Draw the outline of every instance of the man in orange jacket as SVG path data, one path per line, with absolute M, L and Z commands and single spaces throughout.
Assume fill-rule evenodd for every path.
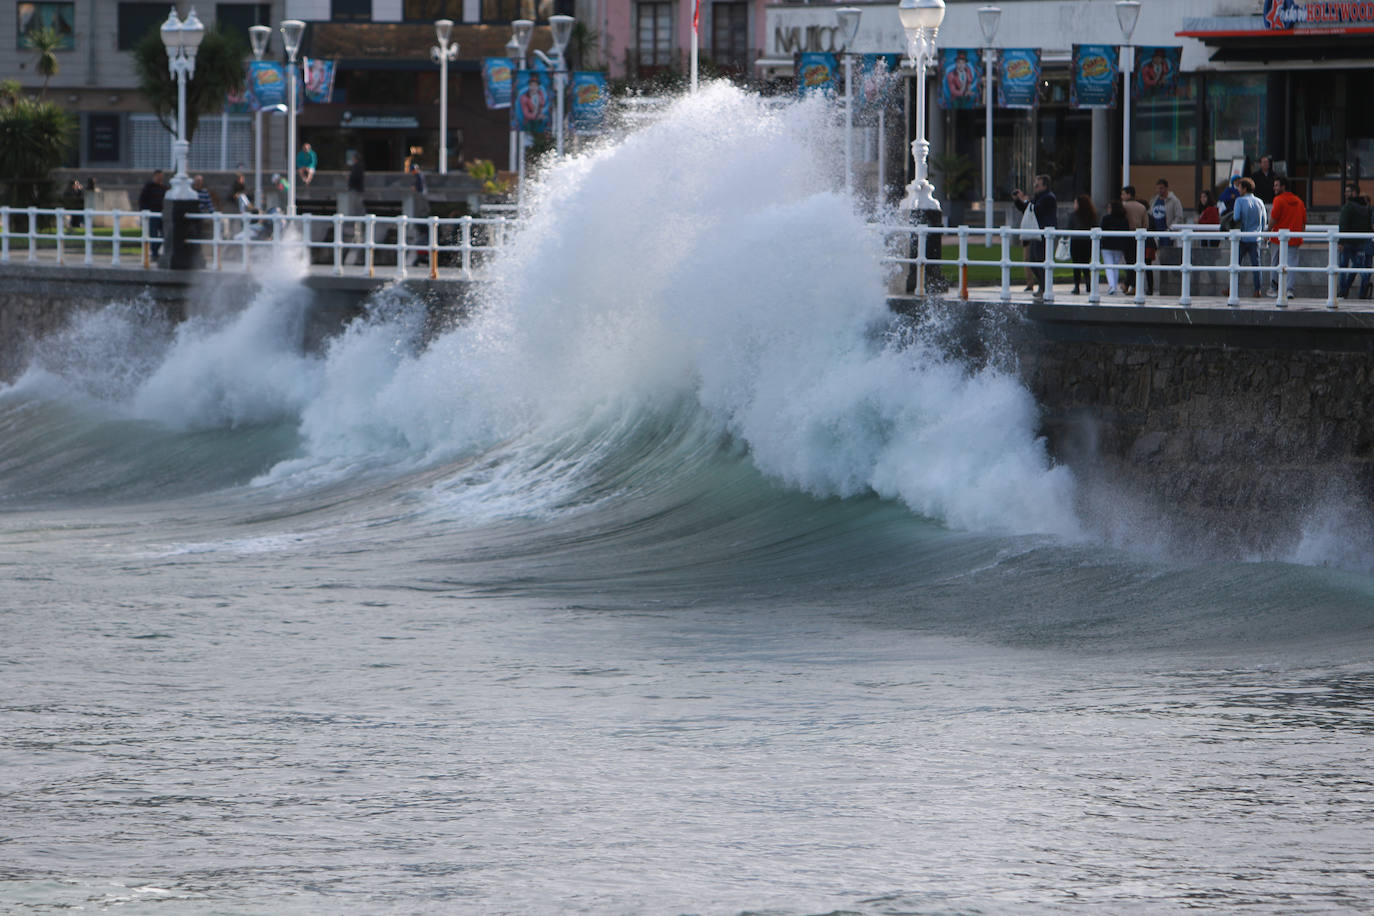
M 1293 232 L 1300 232 L 1306 228 L 1307 213 L 1305 205 L 1300 198 L 1289 190 L 1288 180 L 1282 176 L 1275 176 L 1273 181 L 1274 195 L 1269 224 L 1272 230 L 1288 229 Z M 1274 272 L 1270 287 L 1271 295 L 1278 296 L 1278 268 L 1280 255 L 1280 238 L 1275 234 L 1270 240 Z M 1290 263 L 1296 261 L 1295 252 L 1302 244 L 1303 240 L 1301 236 L 1290 236 L 1288 244 L 1290 251 Z M 1293 298 L 1290 285 L 1287 298 Z

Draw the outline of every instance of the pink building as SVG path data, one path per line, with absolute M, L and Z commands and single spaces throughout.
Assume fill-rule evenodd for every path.
M 675 70 L 683 74 L 688 71 L 695 6 L 693 0 L 581 0 L 578 12 L 588 14 L 600 35 L 599 62 L 613 78 L 644 77 Z M 763 45 L 765 0 L 700 0 L 699 21 L 699 54 L 703 76 L 716 70 L 750 78 Z

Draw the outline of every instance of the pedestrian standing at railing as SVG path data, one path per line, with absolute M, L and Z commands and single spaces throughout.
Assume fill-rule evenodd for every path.
M 1029 207 L 1033 207 L 1035 216 L 1041 230 L 1057 227 L 1057 201 L 1051 189 L 1051 180 L 1049 175 L 1037 175 L 1034 180 L 1033 196 L 1029 197 L 1019 188 L 1013 191 L 1013 199 L 1018 211 L 1023 213 Z M 1045 239 L 1042 235 L 1027 245 L 1027 260 L 1032 262 L 1032 272 L 1038 287 L 1034 292 L 1037 297 L 1043 297 L 1045 289 L 1045 276 L 1044 263 L 1046 247 Z
M 163 232 L 163 205 L 167 187 L 165 183 L 163 170 L 159 169 L 154 171 L 151 178 L 141 189 L 138 200 L 139 211 L 148 211 L 154 214 L 149 217 L 148 232 L 150 239 L 151 256 L 155 258 L 159 257 Z
M 1091 288 L 1091 269 L 1085 266 L 1081 268 L 1077 265 L 1087 265 L 1091 262 L 1092 246 L 1091 236 L 1071 236 L 1070 243 L 1071 260 L 1074 264 L 1073 273 L 1074 286 L 1073 293 L 1080 294 L 1080 282 Z M 1097 227 L 1098 221 L 1096 210 L 1088 194 L 1079 194 L 1075 199 L 1072 221 L 1072 228 L 1076 230 L 1090 230 Z
M 1254 195 L 1254 181 L 1249 178 L 1241 178 L 1239 182 L 1240 194 L 1234 205 L 1234 227 L 1244 233 L 1239 237 L 1238 250 L 1238 264 L 1244 264 L 1247 260 L 1253 265 L 1253 296 L 1257 298 L 1262 296 L 1262 281 L 1260 269 L 1259 246 L 1260 236 L 1257 234 L 1265 228 L 1266 218 L 1265 204 Z
M 78 179 L 72 179 L 65 188 L 62 195 L 62 207 L 69 211 L 68 220 L 70 228 L 79 230 L 83 225 L 83 218 L 82 214 L 85 202 L 83 188 Z
M 213 213 L 215 208 L 212 195 L 205 183 L 203 175 L 198 174 L 194 176 L 192 188 L 197 195 L 199 212 L 206 213 Z
M 1119 282 L 1118 266 L 1127 263 L 1127 252 L 1134 249 L 1134 241 L 1126 236 L 1103 236 L 1101 241 L 1101 252 L 1106 272 L 1109 295 L 1119 292 L 1124 293 L 1128 291 L 1124 282 Z M 1102 219 L 1100 228 L 1105 232 L 1127 232 L 1130 228 L 1123 203 L 1119 198 L 1110 200 L 1107 213 Z
M 1197 208 L 1198 212 L 1197 224 L 1202 225 L 1218 225 L 1220 221 L 1219 207 L 1213 202 L 1213 196 L 1211 191 L 1205 189 L 1200 192 Z M 1212 248 L 1220 246 L 1219 240 L 1203 240 L 1200 246 Z
M 1361 269 L 1360 299 L 1371 298 L 1371 260 L 1374 256 L 1374 240 L 1367 238 L 1362 239 L 1342 238 L 1339 244 L 1339 267 L 1344 270 L 1350 267 Z M 1347 190 L 1347 199 L 1340 212 L 1339 219 L 1339 231 L 1343 237 L 1348 233 L 1374 233 L 1374 222 L 1371 218 L 1371 210 L 1368 199 L 1360 195 L 1358 187 L 1350 186 Z M 1347 298 L 1356 275 L 1352 273 L 1341 273 L 1339 283 L 1339 297 Z
M 1167 179 L 1161 178 L 1156 181 L 1156 194 L 1150 205 L 1150 229 L 1156 232 L 1170 232 L 1183 218 L 1183 208 L 1180 200 L 1175 193 L 1171 191 Z M 1174 246 L 1172 238 L 1161 235 L 1152 238 L 1153 246 L 1147 242 L 1147 261 L 1152 263 L 1156 261 L 1158 249 Z M 1146 272 L 1147 294 L 1154 294 L 1154 279 L 1153 272 Z
M 1144 204 L 1136 196 L 1136 188 L 1132 185 L 1126 185 L 1121 189 L 1120 197 L 1126 216 L 1129 230 L 1133 232 L 1139 229 L 1147 228 L 1149 220 L 1148 211 Z M 1138 251 L 1135 241 L 1131 239 L 1125 260 L 1126 265 L 1135 265 L 1138 257 Z M 1131 294 L 1135 293 L 1135 272 L 1128 270 L 1125 275 L 1124 293 Z
M 1285 176 L 1276 176 L 1273 183 L 1274 197 L 1270 217 L 1270 229 L 1275 230 L 1287 229 L 1293 232 L 1300 232 L 1306 228 L 1306 207 L 1302 200 L 1289 190 L 1289 182 Z M 1279 277 L 1278 270 L 1281 254 L 1280 236 L 1275 235 L 1270 238 L 1273 272 L 1269 294 L 1279 296 Z M 1297 251 L 1304 241 L 1301 234 L 1289 238 L 1289 264 L 1295 262 Z M 1294 297 L 1290 286 L 1288 298 Z

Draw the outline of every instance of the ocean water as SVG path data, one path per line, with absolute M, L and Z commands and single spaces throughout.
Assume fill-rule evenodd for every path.
M 1010 371 L 962 365 L 885 310 L 882 246 L 833 186 L 833 125 L 819 105 L 772 109 L 725 87 L 711 87 L 641 131 L 544 173 L 525 232 L 497 264 L 472 322 L 426 341 L 420 307 L 393 290 L 319 355 L 294 350 L 308 294 L 289 260 L 265 267 L 252 302 L 206 302 L 194 320 L 172 328 L 143 303 L 114 301 L 41 344 L 25 375 L 0 390 L 0 912 L 642 914 L 1348 913 L 1374 910 L 1374 579 L 1363 519 L 1316 513 L 1273 557 L 1205 554 L 1079 481 L 1037 439 L 1037 405 Z

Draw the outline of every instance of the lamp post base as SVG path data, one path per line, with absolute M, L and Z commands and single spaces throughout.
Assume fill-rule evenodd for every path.
M 196 269 L 204 266 L 204 257 L 199 245 L 193 244 L 193 239 L 198 238 L 197 233 L 207 222 L 188 218 L 188 214 L 199 211 L 199 201 L 193 197 L 189 200 L 173 200 L 170 195 L 164 200 L 163 218 L 164 237 L 158 264 L 160 268 L 178 270 Z
M 915 263 L 909 266 L 905 287 L 907 293 L 941 294 L 948 291 L 950 285 L 939 265 Z M 939 229 L 943 227 L 943 215 L 938 206 L 934 208 L 904 210 L 911 226 L 927 226 Z M 925 235 L 924 261 L 942 259 L 942 232 L 933 230 Z M 908 255 L 912 260 L 919 257 L 919 234 L 912 233 Z

